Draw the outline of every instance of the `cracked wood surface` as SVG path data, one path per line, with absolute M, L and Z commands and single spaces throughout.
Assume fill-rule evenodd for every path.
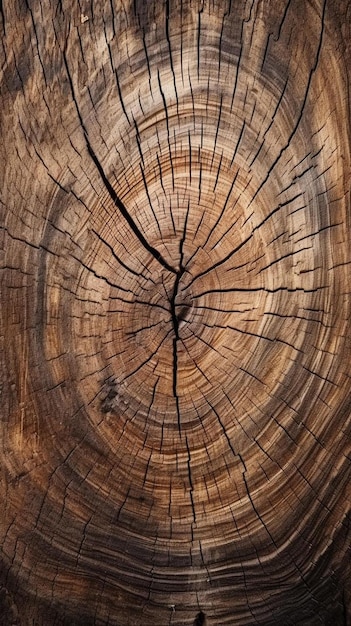
M 350 4 L 342 0 L 213 1 L 207 0 L 110 0 L 106 2 L 55 0 L 3 0 L 0 4 L 1 42 L 1 410 L 0 623 L 7 625 L 243 625 L 350 624 L 350 153 Z

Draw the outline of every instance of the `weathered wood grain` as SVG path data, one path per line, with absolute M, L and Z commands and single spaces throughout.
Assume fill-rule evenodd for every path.
M 0 623 L 8 625 L 245 625 L 350 624 L 350 465 L 350 4 L 342 0 L 129 1 L 3 0 L 0 4 L 1 36 L 1 410 Z

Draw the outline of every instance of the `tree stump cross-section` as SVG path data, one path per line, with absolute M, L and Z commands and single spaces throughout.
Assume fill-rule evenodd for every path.
M 344 0 L 146 0 L 79 0 L 3 0 L 0 4 L 1 46 L 1 127 L 0 242 L 1 319 L 0 558 L 0 624 L 16 626 L 249 625 L 350 625 L 350 512 L 351 508 L 350 391 L 350 4 Z

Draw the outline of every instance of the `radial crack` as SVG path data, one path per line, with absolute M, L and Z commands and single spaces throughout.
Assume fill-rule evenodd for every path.
M 96 167 L 99 173 L 103 183 L 108 192 L 111 199 L 120 212 L 134 234 L 145 249 L 168 271 L 174 274 L 176 271 L 164 258 L 158 250 L 149 244 L 145 237 L 139 229 L 122 201 L 118 196 L 108 179 L 101 164 L 92 147 L 88 137 L 88 133 L 83 120 L 76 97 L 72 78 L 70 73 L 66 55 L 66 51 L 64 51 L 63 56 L 67 74 L 70 85 L 72 96 L 84 135 L 85 140 L 88 152 Z

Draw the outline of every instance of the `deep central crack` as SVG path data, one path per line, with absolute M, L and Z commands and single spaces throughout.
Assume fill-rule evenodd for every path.
M 179 336 L 180 316 L 177 312 L 178 306 L 176 302 L 180 282 L 185 270 L 181 265 L 174 282 L 174 286 L 170 302 L 170 308 L 174 332 L 173 345 L 173 394 L 175 398 L 179 433 L 181 430 L 181 420 L 179 404 L 179 399 L 177 387 L 178 377 L 178 362 L 177 345 L 180 338 Z
M 177 273 L 174 284 L 172 295 L 170 301 L 170 307 L 173 326 L 175 338 L 177 341 L 179 338 L 179 324 L 182 318 L 179 309 L 184 308 L 184 304 L 179 304 L 176 302 L 178 293 L 179 285 L 181 279 L 184 273 L 184 268 L 181 268 Z

